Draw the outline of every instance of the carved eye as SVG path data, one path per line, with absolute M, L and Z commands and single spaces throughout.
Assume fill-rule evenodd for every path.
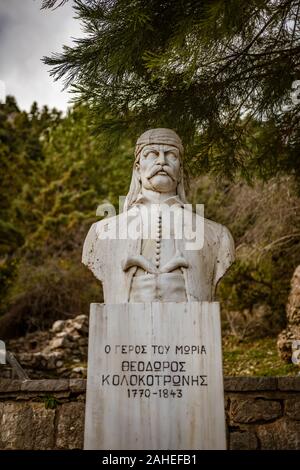
M 166 155 L 168 159 L 169 158 L 174 160 L 178 158 L 176 154 L 174 152 L 170 151 L 169 152 L 168 151 Z
M 157 152 L 153 150 L 150 150 L 144 153 L 144 155 L 145 158 L 156 158 L 158 156 L 158 152 Z

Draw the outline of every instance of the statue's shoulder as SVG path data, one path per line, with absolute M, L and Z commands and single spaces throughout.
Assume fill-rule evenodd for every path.
M 184 207 L 180 209 L 182 209 L 184 213 L 184 224 L 189 226 L 194 230 L 202 230 L 204 227 L 204 237 L 209 240 L 216 241 L 220 240 L 220 238 L 225 237 L 231 237 L 229 230 L 223 225 L 210 219 L 206 218 L 201 214 L 196 212 L 189 207 Z
M 225 246 L 229 246 L 227 247 L 231 249 L 229 250 L 234 250 L 234 243 L 233 238 L 228 228 L 224 225 L 211 220 L 205 218 L 204 223 L 205 235 L 212 239 L 212 240 L 220 242 L 219 243 L 220 247 Z
M 206 218 L 204 218 L 204 221 L 205 227 L 214 232 L 218 234 L 221 233 L 222 229 L 224 226 L 221 224 L 210 219 Z
M 211 220 L 196 212 L 192 212 L 188 209 L 185 209 L 185 220 L 192 222 L 192 226 L 194 230 L 198 230 L 204 228 L 204 237 L 213 241 L 221 239 L 220 238 L 227 229 L 226 227 L 221 224 Z
M 102 270 L 102 265 L 101 261 L 103 252 L 105 253 L 102 248 L 102 242 L 105 240 L 114 239 L 113 233 L 115 232 L 114 228 L 116 225 L 116 220 L 118 216 L 114 216 L 109 218 L 105 218 L 96 222 L 91 225 L 84 242 L 82 254 L 82 262 L 94 273 L 97 278 L 101 280 L 103 275 Z
M 219 281 L 224 275 L 235 259 L 235 250 L 234 241 L 229 229 L 225 226 L 219 223 L 213 221 L 209 219 L 204 219 L 204 237 L 206 242 L 206 246 L 211 247 L 212 251 L 215 255 L 213 258 L 215 263 L 214 276 L 214 285 L 216 286 Z
M 137 207 L 133 207 L 125 212 L 123 212 L 115 216 L 107 217 L 96 222 L 91 226 L 87 238 L 93 239 L 94 241 L 99 240 L 112 238 L 110 239 L 114 239 L 117 237 L 113 236 L 116 230 L 121 231 L 124 225 L 128 224 L 128 220 L 135 217 L 140 213 Z

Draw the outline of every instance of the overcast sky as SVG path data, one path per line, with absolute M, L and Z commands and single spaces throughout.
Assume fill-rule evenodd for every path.
M 4 89 L 6 94 L 11 94 L 15 96 L 20 108 L 28 110 L 34 100 L 40 105 L 46 104 L 51 107 L 56 107 L 64 111 L 68 105 L 68 95 L 66 91 L 62 92 L 62 82 L 56 82 L 49 76 L 48 67 L 41 62 L 41 58 L 52 53 L 61 51 L 63 44 L 72 44 L 72 39 L 81 35 L 79 21 L 73 19 L 72 0 L 58 10 L 40 10 L 41 0 L 0 0 L 0 100 L 3 100 Z

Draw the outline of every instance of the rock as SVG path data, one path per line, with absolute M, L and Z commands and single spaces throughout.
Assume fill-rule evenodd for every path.
M 65 321 L 61 320 L 57 320 L 52 326 L 51 330 L 53 333 L 57 333 L 62 331 L 64 327 L 65 323 Z
M 49 344 L 47 348 L 48 349 L 51 351 L 52 350 L 64 348 L 69 346 L 69 341 L 65 335 L 64 337 L 54 338 Z
M 85 367 L 80 366 L 82 367 L 76 367 L 72 369 L 72 372 L 75 372 L 77 374 L 86 375 L 87 371 L 87 368 Z
M 68 325 L 66 326 L 66 330 L 68 330 L 68 329 L 74 332 L 76 331 L 80 333 L 83 331 L 85 333 L 89 323 L 89 320 L 87 315 L 80 315 L 72 319 L 68 320 Z
M 278 389 L 281 390 L 289 390 L 300 391 L 300 376 L 288 376 L 286 377 L 278 377 Z
M 277 344 L 277 348 L 280 356 L 283 360 L 287 362 L 291 362 L 292 354 L 292 345 L 293 341 L 300 339 L 300 264 L 294 272 L 291 282 L 291 288 L 286 308 L 287 326 L 278 336 Z M 300 366 L 300 360 L 299 362 L 299 368 Z
M 252 432 L 244 431 L 240 431 L 242 432 L 234 432 L 230 434 L 230 450 L 253 450 L 257 449 L 258 445 L 257 439 L 254 433 Z
M 67 335 L 68 337 L 68 333 L 65 331 L 62 331 L 58 332 L 55 336 L 55 338 L 65 338 Z
M 33 434 L 33 442 L 32 449 L 35 450 L 49 450 L 53 449 L 54 443 L 54 428 L 55 410 L 51 409 L 46 409 L 44 403 L 31 403 L 32 415 L 32 426 L 29 431 Z
M 29 413 L 30 407 L 22 405 L 18 403 L 15 404 L 11 403 L 0 403 L 0 426 L 1 430 L 0 441 L 0 449 L 12 449 L 17 448 L 26 441 L 26 436 L 27 432 L 31 425 L 29 417 Z M 24 445 L 24 450 L 26 448 Z
M 85 365 L 87 361 L 88 339 L 88 319 L 87 315 L 77 315 L 74 319 L 60 320 L 54 322 L 50 331 L 29 333 L 25 337 L 10 341 L 8 349 L 15 353 L 17 359 L 25 370 L 30 371 L 29 378 L 53 378 L 55 373 L 59 376 L 76 378 L 85 376 L 86 372 Z M 8 371 L 1 367 L 0 371 L 1 377 L 11 377 L 11 369 Z M 83 364 L 83 370 L 80 368 L 72 368 L 73 363 Z
M 87 325 L 88 323 L 88 319 L 87 315 L 82 314 L 77 316 L 76 316 L 74 320 L 76 323 L 80 323 L 82 325 Z
M 13 392 L 21 390 L 21 383 L 23 383 L 19 380 L 1 379 L 0 382 L 0 391 L 1 393 L 6 392 Z
M 1 428 L 0 445 L 0 449 L 16 449 L 33 450 L 42 449 L 40 450 L 52 449 L 54 444 L 54 418 L 55 414 L 54 410 L 45 409 L 44 403 L 30 403 L 24 406 L 24 403 L 0 403 L 0 430 Z
M 287 308 L 287 317 L 289 325 L 300 325 L 300 264 L 295 270 L 292 278 L 291 285 L 291 290 L 288 301 Z
M 284 418 L 273 423 L 259 426 L 258 425 L 257 431 L 257 435 L 259 439 L 261 446 L 262 450 L 300 450 L 300 441 L 299 437 L 300 433 L 300 422 L 294 421 Z
M 227 376 L 229 377 L 224 377 L 224 388 L 226 392 L 232 391 L 235 392 L 253 391 L 276 390 L 277 388 L 277 378 L 275 377 L 233 377 Z
M 292 343 L 288 336 L 290 334 L 289 330 L 285 329 L 278 335 L 277 342 L 277 348 L 280 355 L 281 359 L 288 363 L 291 361 L 291 354 Z
M 48 355 L 45 356 L 47 360 L 47 364 L 46 366 L 48 370 L 52 370 L 62 366 L 63 364 L 62 357 L 63 359 L 63 352 L 54 351 Z
M 259 398 L 254 400 L 248 399 L 234 399 L 231 401 L 230 412 L 230 417 L 233 422 L 244 423 L 250 423 L 262 421 L 267 421 L 272 420 L 281 416 L 282 412 L 280 403 L 276 401 L 260 399 Z
M 69 385 L 69 381 L 67 380 L 57 380 L 44 379 L 40 380 L 29 380 L 21 383 L 21 389 L 22 391 L 31 392 L 53 392 L 68 391 Z
M 86 380 L 82 379 L 70 379 L 69 384 L 71 392 L 84 392 L 85 394 L 86 388 Z
M 58 421 L 57 435 L 55 447 L 58 449 L 83 449 L 84 416 L 85 407 L 83 402 L 78 402 L 76 403 L 65 403 L 59 408 Z
M 291 419 L 296 420 L 300 420 L 300 397 L 296 399 L 289 399 L 285 401 L 285 414 Z

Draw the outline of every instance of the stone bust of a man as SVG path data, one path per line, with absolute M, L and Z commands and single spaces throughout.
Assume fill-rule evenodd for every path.
M 183 180 L 183 145 L 178 135 L 170 129 L 159 128 L 146 131 L 137 139 L 131 185 L 124 206 L 124 211 L 117 216 L 104 219 L 92 225 L 84 244 L 82 261 L 103 284 L 104 303 L 151 302 L 174 302 L 213 301 L 217 284 L 234 260 L 234 245 L 232 237 L 227 228 L 191 211 L 187 206 Z M 192 244 L 191 240 L 201 231 L 201 243 Z

